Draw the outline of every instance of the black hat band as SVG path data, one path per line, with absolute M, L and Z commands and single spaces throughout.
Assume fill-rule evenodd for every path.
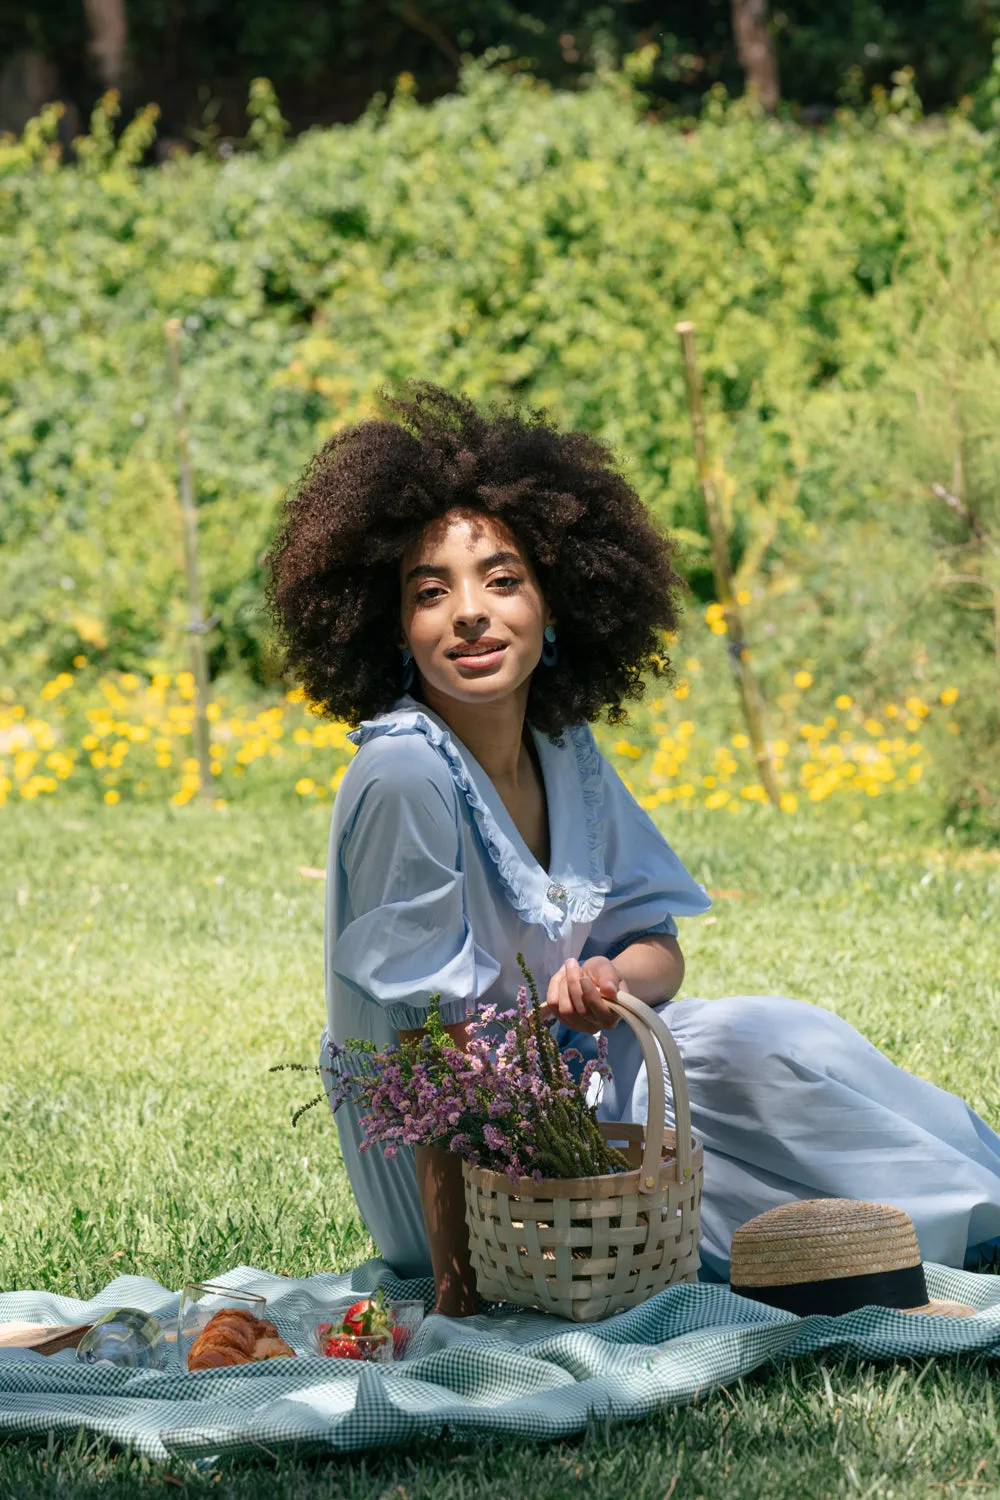
M 840 1316 L 869 1305 L 908 1309 L 925 1305 L 929 1300 L 923 1265 L 917 1265 L 890 1271 L 783 1285 L 759 1286 L 730 1284 L 734 1293 L 790 1312 L 802 1317 L 813 1315 Z

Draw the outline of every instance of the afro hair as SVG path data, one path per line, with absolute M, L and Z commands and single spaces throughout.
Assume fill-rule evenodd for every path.
M 606 716 L 611 724 L 625 721 L 624 701 L 641 698 L 645 674 L 670 674 L 663 636 L 677 629 L 682 581 L 672 566 L 674 543 L 657 528 L 605 445 L 582 432 L 560 433 L 544 414 L 497 407 L 482 412 L 468 399 L 421 381 L 380 397 L 383 417 L 362 422 L 337 434 L 315 455 L 283 502 L 276 535 L 269 553 L 267 594 L 288 666 L 320 713 L 355 723 L 388 710 L 401 694 L 401 560 L 429 524 L 451 510 L 479 513 L 508 528 L 533 566 L 547 604 L 558 621 L 558 663 L 533 674 L 526 718 L 541 731 L 557 737 L 566 726 Z

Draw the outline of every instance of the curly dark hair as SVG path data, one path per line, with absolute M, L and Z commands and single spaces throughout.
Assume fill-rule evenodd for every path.
M 654 525 L 637 494 L 617 469 L 610 449 L 588 434 L 557 432 L 544 414 L 496 407 L 480 412 L 470 400 L 421 381 L 379 398 L 385 417 L 362 422 L 332 437 L 307 466 L 284 501 L 268 561 L 267 596 L 290 669 L 322 713 L 354 723 L 388 710 L 401 693 L 400 563 L 428 524 L 453 509 L 490 516 L 508 528 L 530 561 L 558 625 L 558 663 L 533 673 L 527 711 L 529 722 L 554 737 L 570 724 L 596 720 L 605 709 L 609 723 L 625 721 L 624 701 L 642 697 L 644 674 L 670 675 L 662 633 L 677 629 L 682 581 L 672 566 L 674 543 Z

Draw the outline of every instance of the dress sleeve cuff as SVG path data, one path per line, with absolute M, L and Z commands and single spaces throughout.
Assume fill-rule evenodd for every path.
M 428 1006 L 416 1006 L 400 1002 L 385 1007 L 385 1013 L 390 1023 L 398 1030 L 409 1030 L 426 1027 L 427 1022 Z M 440 1002 L 440 1013 L 443 1024 L 448 1025 L 463 1021 L 469 1016 L 469 1004 L 465 999 Z
M 668 914 L 658 923 L 642 930 L 628 935 L 611 945 L 606 955 L 612 961 L 626 948 L 632 944 L 646 937 L 657 936 L 666 936 L 677 937 L 679 929 L 673 917 Z

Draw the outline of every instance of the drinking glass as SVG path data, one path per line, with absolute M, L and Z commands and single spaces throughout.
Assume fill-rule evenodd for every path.
M 99 1317 L 77 1345 L 75 1358 L 84 1363 L 108 1362 L 126 1368 L 163 1370 L 171 1364 L 171 1355 L 163 1324 L 151 1314 L 129 1307 L 111 1308 Z
M 209 1283 L 189 1283 L 184 1286 L 180 1301 L 177 1342 L 179 1368 L 185 1372 L 188 1368 L 188 1357 L 191 1347 L 214 1315 L 224 1308 L 240 1309 L 259 1318 L 265 1317 L 266 1300 L 263 1296 L 234 1290 Z

